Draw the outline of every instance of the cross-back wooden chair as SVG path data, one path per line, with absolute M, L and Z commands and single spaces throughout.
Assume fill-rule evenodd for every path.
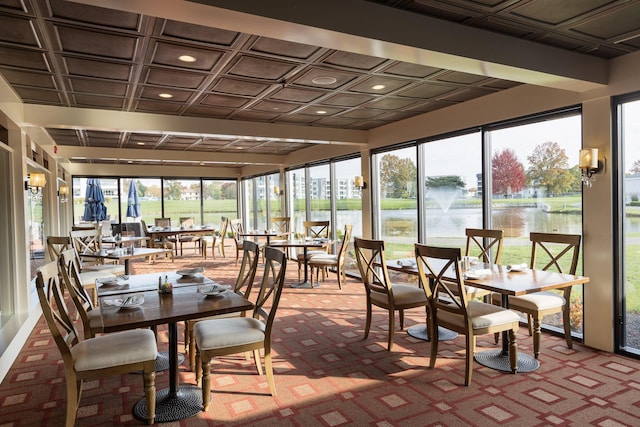
M 477 256 L 480 262 L 498 264 L 500 263 L 503 244 L 503 230 L 499 229 L 475 229 L 467 228 L 465 231 L 466 238 L 465 256 Z M 490 303 L 491 301 L 490 297 L 491 293 L 490 291 L 474 287 L 467 286 L 467 292 L 470 297 L 475 298 L 485 298 L 485 302 Z
M 563 289 L 561 293 L 552 291 L 540 292 L 519 296 L 509 296 L 509 307 L 514 310 L 519 311 L 527 315 L 529 331 L 533 337 L 534 355 L 537 359 L 540 353 L 541 331 L 541 323 L 544 316 L 556 313 L 563 312 L 563 325 L 566 343 L 568 348 L 572 348 L 570 313 L 570 299 L 572 286 Z M 575 275 L 578 265 L 581 236 L 572 234 L 546 233 L 530 232 L 530 239 L 532 243 L 531 252 L 530 268 L 545 270 L 554 270 L 558 272 Z M 494 294 L 493 299 L 494 304 L 499 304 L 500 296 Z
M 225 217 L 221 217 L 221 221 L 220 226 L 217 233 L 210 237 L 209 236 L 203 237 L 202 242 L 202 253 L 205 260 L 207 257 L 207 246 L 210 245 L 211 247 L 213 258 L 215 258 L 215 251 L 217 247 L 219 253 L 224 259 L 225 253 L 224 249 L 225 245 L 225 240 L 227 233 L 229 223 L 229 219 Z
M 81 395 L 83 381 L 142 371 L 146 406 L 148 410 L 147 424 L 154 424 L 156 399 L 155 376 L 155 362 L 157 355 L 157 348 L 155 336 L 152 331 L 144 329 L 129 330 L 81 340 L 69 313 L 60 289 L 58 262 L 54 261 L 44 265 L 38 270 L 36 278 L 36 289 L 45 320 L 63 360 L 66 389 L 66 427 L 75 426 L 75 419 Z
M 246 240 L 243 243 L 243 256 L 239 272 L 234 287 L 233 292 L 243 296 L 248 300 L 253 288 L 254 279 L 258 269 L 258 263 L 260 256 L 260 249 L 258 244 L 252 241 Z M 202 320 L 244 316 L 245 312 L 237 313 L 217 316 L 213 316 L 206 319 L 187 320 L 185 327 L 185 351 L 188 351 L 189 357 L 190 369 L 194 372 L 196 351 L 195 346 L 195 340 L 193 334 L 193 329 L 195 324 Z
M 339 289 L 342 289 L 342 284 L 346 282 L 345 265 L 346 257 L 352 234 L 352 224 L 346 224 L 342 241 L 342 242 L 337 254 L 318 254 L 310 256 L 308 263 L 311 270 L 311 281 L 313 284 L 314 276 L 314 268 L 316 271 L 316 282 L 321 271 L 324 277 L 328 268 L 335 267 Z
M 510 363 L 512 374 L 517 372 L 517 351 L 516 334 L 519 327 L 519 317 L 516 313 L 504 308 L 478 301 L 471 300 L 467 294 L 460 265 L 461 253 L 460 248 L 444 248 L 415 244 L 415 253 L 419 274 L 424 290 L 429 302 L 429 330 L 437 331 L 438 325 L 466 336 L 465 377 L 465 386 L 470 384 L 472 376 L 476 336 L 505 331 L 509 332 L 510 345 L 509 349 Z M 436 363 L 438 348 L 438 340 L 434 338 L 431 343 L 430 368 L 434 368 Z
M 70 248 L 71 247 L 71 238 L 68 236 L 47 236 L 46 240 L 47 248 L 48 253 L 51 261 L 57 261 L 59 258 L 61 252 Z
M 304 233 L 305 237 L 315 239 L 325 239 L 328 243 L 320 249 L 307 250 L 307 262 L 313 255 L 324 255 L 328 254 L 330 226 L 330 221 L 326 221 L 304 221 L 303 223 Z M 303 266 L 305 265 L 304 253 L 298 253 L 295 259 L 296 259 L 298 266 L 298 280 L 300 280 Z
M 364 339 L 368 337 L 371 325 L 372 315 L 372 307 L 377 306 L 387 310 L 389 319 L 388 350 L 392 349 L 394 342 L 395 320 L 395 311 L 399 312 L 400 329 L 404 329 L 404 310 L 419 307 L 426 307 L 428 303 L 427 298 L 423 290 L 416 286 L 397 284 L 392 284 L 388 273 L 384 251 L 384 240 L 368 240 L 355 237 L 353 242 L 358 266 L 365 289 L 367 309 Z
M 196 384 L 202 382 L 202 393 L 204 410 L 207 411 L 210 404 L 210 361 L 214 357 L 253 351 L 254 360 L 259 374 L 262 375 L 262 365 L 260 355 L 260 349 L 264 350 L 264 366 L 270 391 L 272 396 L 276 395 L 271 356 L 271 337 L 275 318 L 285 280 L 287 258 L 283 252 L 271 247 L 265 247 L 264 252 L 265 261 L 263 274 L 252 317 L 240 317 L 208 320 L 197 323 L 194 328 L 194 334 L 196 342 Z
M 232 219 L 229 223 L 233 237 L 236 250 L 236 266 L 239 259 L 239 254 L 243 251 L 243 246 L 244 236 L 242 236 L 243 230 L 242 219 Z

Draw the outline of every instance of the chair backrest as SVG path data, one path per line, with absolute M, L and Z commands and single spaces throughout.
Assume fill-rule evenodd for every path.
M 389 277 L 384 254 L 384 241 L 380 240 L 372 240 L 357 238 L 354 238 L 354 247 L 358 266 L 367 294 L 374 292 L 383 293 L 392 297 L 392 285 Z
M 572 234 L 545 233 L 531 232 L 530 237 L 532 244 L 530 267 L 544 270 L 553 269 L 561 273 L 575 274 L 577 269 L 578 264 L 581 236 Z
M 72 230 L 70 233 L 71 243 L 73 247 L 79 255 L 86 253 L 91 253 L 103 250 L 102 249 L 101 230 L 95 229 L 85 229 L 83 230 Z
M 269 342 L 272 327 L 284 285 L 286 270 L 287 258 L 284 252 L 272 247 L 265 247 L 264 252 L 264 272 L 253 312 L 253 318 L 260 319 L 265 323 L 265 328 L 266 342 Z
M 180 217 L 179 220 L 179 225 L 180 227 L 189 228 L 193 228 L 194 224 L 195 226 L 195 221 L 193 217 Z
M 338 262 L 341 266 L 344 263 L 350 242 L 351 239 L 353 226 L 350 224 L 346 224 L 345 226 L 343 238 L 341 246 L 338 252 Z
M 87 313 L 94 308 L 92 300 L 86 291 L 79 277 L 79 273 L 75 259 L 75 250 L 71 249 L 62 252 L 59 259 L 59 271 L 61 274 L 62 282 L 61 286 L 65 287 L 80 317 L 84 328 L 84 339 L 88 338 L 92 336 L 89 319 Z
M 61 293 L 59 278 L 58 262 L 54 261 L 44 265 L 38 269 L 36 279 L 36 288 L 42 311 L 48 327 L 61 354 L 64 363 L 65 369 L 73 369 L 74 364 L 70 348 L 79 342 L 79 336 L 74 324 L 72 321 Z
M 101 222 L 100 230 L 101 229 L 102 236 L 111 236 L 112 233 L 111 224 L 109 220 L 105 220 Z
M 244 237 L 240 235 L 243 233 L 243 229 L 242 220 L 240 219 L 234 219 L 229 222 L 234 239 L 238 248 L 242 247 L 242 243 L 244 239 Z
M 221 217 L 221 222 L 218 232 L 219 230 L 219 237 L 221 241 L 220 245 L 224 245 L 224 240 L 227 235 L 227 232 L 229 221 L 227 217 Z
M 303 225 L 305 232 L 305 236 L 315 238 L 329 238 L 329 229 L 330 221 L 304 221 Z
M 290 226 L 290 217 L 270 217 L 270 228 L 282 236 L 287 235 L 287 239 L 289 238 Z
M 243 255 L 239 273 L 234 287 L 234 291 L 248 299 L 250 295 L 253 285 L 256 273 L 257 273 L 260 249 L 258 244 L 249 240 L 245 240 L 243 243 Z
M 155 226 L 160 227 L 166 228 L 171 227 L 171 219 L 169 218 L 155 218 Z
M 70 248 L 71 246 L 71 238 L 68 236 L 48 236 L 46 240 L 47 248 L 51 261 L 57 261 L 59 258 L 61 252 Z
M 466 243 L 465 256 L 477 256 L 480 261 L 487 263 L 491 262 L 498 265 L 500 262 L 503 244 L 503 230 L 499 229 L 474 229 L 466 228 L 465 233 L 467 238 Z M 491 256 L 491 255 L 493 255 L 493 261 Z
M 432 311 L 436 317 L 439 310 L 463 317 L 469 331 L 471 327 L 468 312 L 468 296 L 464 284 L 460 262 L 461 258 L 461 248 L 446 248 L 415 244 L 415 256 L 420 278 Z

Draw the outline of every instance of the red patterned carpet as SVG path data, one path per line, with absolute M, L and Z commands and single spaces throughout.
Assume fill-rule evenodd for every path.
M 252 362 L 240 357 L 228 357 L 214 361 L 212 368 L 213 401 L 209 411 L 180 422 L 165 424 L 174 426 L 237 425 L 266 426 L 487 426 L 491 425 L 546 426 L 562 425 L 635 426 L 640 424 L 640 361 L 592 350 L 580 344 L 569 350 L 561 338 L 544 335 L 540 369 L 532 373 L 512 375 L 499 372 L 475 364 L 472 385 L 464 388 L 464 338 L 442 342 L 436 369 L 428 369 L 429 344 L 411 337 L 404 332 L 397 332 L 393 352 L 386 351 L 386 319 L 383 310 L 375 310 L 372 332 L 368 340 L 362 340 L 365 317 L 365 300 L 361 283 L 350 279 L 342 291 L 338 290 L 334 274 L 319 288 L 310 290 L 286 288 L 281 301 L 274 338 L 274 365 L 278 395 L 271 398 L 265 377 L 258 376 Z M 0 426 L 60 426 L 64 424 L 65 394 L 62 362 L 42 319 L 31 335 L 18 359 L 0 386 Z M 141 376 L 133 374 L 85 383 L 77 419 L 77 426 L 142 425 L 131 415 L 131 407 L 143 397 Z M 231 258 L 205 261 L 189 252 L 172 263 L 163 260 L 151 265 L 140 262 L 133 264 L 136 273 L 204 266 L 209 276 L 223 283 L 232 283 L 237 271 Z M 407 313 L 407 327 L 424 321 L 424 313 L 420 308 Z M 519 337 L 519 350 L 531 354 L 531 340 L 523 327 Z M 494 347 L 492 337 L 478 338 L 478 352 Z M 194 384 L 194 376 L 184 364 L 180 375 L 183 383 Z M 156 386 L 160 389 L 168 386 L 167 373 L 158 373 Z M 288 283 L 297 281 L 297 269 L 294 262 L 288 270 Z M 160 350 L 166 349 L 166 334 L 160 330 Z

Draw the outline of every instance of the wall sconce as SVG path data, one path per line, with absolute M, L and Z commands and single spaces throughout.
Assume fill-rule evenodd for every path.
M 46 178 L 44 173 L 29 173 L 28 176 L 28 181 L 25 181 L 25 190 L 31 190 L 32 194 L 37 194 L 46 184 Z
M 603 170 L 604 169 L 604 165 L 603 161 L 598 160 L 598 149 L 581 149 L 579 155 L 579 167 L 581 171 L 581 180 L 587 187 L 591 187 L 596 178 L 593 175 Z
M 68 198 L 69 191 L 69 187 L 67 186 L 60 186 L 59 189 L 58 194 L 60 198 L 60 203 L 66 203 Z
M 368 183 L 364 182 L 363 176 L 355 176 L 354 181 L 354 186 L 361 190 L 365 189 L 367 188 L 367 184 Z
M 274 194 L 277 198 L 278 197 L 282 195 L 283 195 L 283 190 L 281 190 L 279 186 L 274 186 L 273 189 Z

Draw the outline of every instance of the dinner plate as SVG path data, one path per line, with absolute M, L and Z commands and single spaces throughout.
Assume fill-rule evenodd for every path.
M 100 286 L 114 286 L 118 285 L 118 279 L 114 277 L 115 278 L 109 278 L 97 279 L 96 281 L 99 287 Z
M 123 295 L 120 297 L 109 300 L 107 300 L 109 304 L 120 308 L 121 309 L 131 309 L 139 307 L 144 304 L 144 294 L 140 293 L 141 294 Z
M 181 270 L 177 271 L 177 274 L 183 276 L 193 276 L 197 274 L 202 273 L 204 272 L 204 268 L 200 267 L 197 268 Z
M 198 292 L 206 296 L 217 296 L 221 295 L 225 292 L 232 288 L 228 285 L 211 284 L 207 285 L 202 285 L 198 287 Z
M 520 265 L 511 265 L 507 266 L 507 269 L 508 271 L 519 272 L 527 270 L 529 268 L 524 264 Z

